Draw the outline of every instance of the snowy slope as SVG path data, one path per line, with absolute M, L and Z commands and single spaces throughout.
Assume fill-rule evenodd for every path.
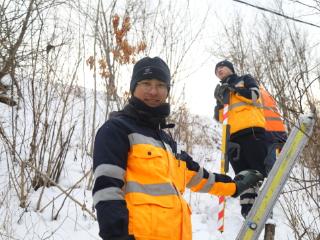
M 45 188 L 43 192 L 41 187 L 35 192 L 32 188 L 27 200 L 27 207 L 24 209 L 19 207 L 19 201 L 17 196 L 17 192 L 13 186 L 12 182 L 16 180 L 14 176 L 9 174 L 12 170 L 12 166 L 18 167 L 18 164 L 8 164 L 3 146 L 1 144 L 0 173 L 0 239 L 53 239 L 57 240 L 68 239 L 99 239 L 98 232 L 98 223 L 87 213 L 81 210 L 81 205 L 92 211 L 92 202 L 91 191 L 86 189 L 87 185 L 87 180 L 81 181 L 74 186 L 74 184 L 80 180 L 85 172 L 91 168 L 91 157 L 83 157 L 77 149 L 77 144 L 73 144 L 67 157 L 59 182 L 59 186 L 66 190 L 71 188 L 70 194 L 73 198 L 73 200 L 65 196 L 58 187 Z M 229 240 L 235 239 L 243 221 L 240 212 L 239 199 L 227 198 L 225 225 L 225 232 L 221 234 L 217 230 L 218 197 L 204 194 L 186 192 L 184 196 L 189 203 L 192 209 L 193 235 L 193 239 L 198 240 L 222 239 Z M 193 153 L 193 158 L 210 171 L 219 172 L 220 165 L 219 161 L 220 157 L 219 145 L 217 144 L 211 149 L 206 149 L 200 146 L 195 147 Z M 274 212 L 276 225 L 276 239 L 294 239 L 292 233 L 285 223 L 285 217 L 278 205 Z M 211 122 L 212 129 L 215 129 L 212 134 L 216 134 L 220 132 L 220 127 L 215 122 Z M 234 175 L 231 168 L 230 175 Z M 41 201 L 39 201 L 41 194 L 43 194 Z M 75 136 L 80 135 L 76 132 Z

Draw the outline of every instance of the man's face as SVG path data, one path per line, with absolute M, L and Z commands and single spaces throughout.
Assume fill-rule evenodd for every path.
M 232 70 L 225 66 L 219 66 L 216 71 L 216 76 L 221 80 L 225 79 L 226 78 L 232 74 L 233 74 Z
M 156 79 L 145 79 L 147 80 L 142 80 L 138 82 L 133 94 L 134 96 L 144 102 L 147 106 L 152 107 L 157 107 L 159 106 L 165 102 L 168 95 L 168 91 L 167 84 L 163 82 Z

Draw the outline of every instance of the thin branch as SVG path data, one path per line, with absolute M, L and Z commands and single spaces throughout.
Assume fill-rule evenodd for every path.
M 233 0 L 233 1 L 250 6 L 254 8 L 274 14 L 288 19 L 291 20 L 301 23 L 309 25 L 315 27 L 320 28 L 320 26 L 312 23 L 297 19 L 293 17 L 288 16 L 278 12 L 262 7 L 239 0 Z
M 47 174 L 39 170 L 27 161 L 24 161 L 20 158 L 19 154 L 17 154 L 20 165 L 23 162 L 29 167 L 33 169 L 36 173 L 40 175 L 44 178 L 49 182 L 53 184 L 53 186 L 55 186 L 69 198 L 74 202 L 81 207 L 82 210 L 86 212 L 95 220 L 96 220 L 94 213 L 87 208 L 86 208 L 85 204 L 80 203 L 79 201 L 72 196 L 71 197 L 70 192 L 68 192 L 51 178 L 47 176 Z M 3 139 L 6 143 L 6 144 L 12 148 L 12 144 L 11 143 L 6 136 L 2 128 L 0 130 L 0 134 Z M 86 173 L 86 175 L 90 173 L 91 169 Z M 11 149 L 14 150 L 15 152 L 15 149 Z

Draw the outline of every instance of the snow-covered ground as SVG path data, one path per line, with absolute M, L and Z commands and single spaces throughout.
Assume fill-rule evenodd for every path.
M 55 240 L 74 239 L 78 240 L 99 239 L 98 232 L 98 224 L 88 211 L 93 212 L 89 177 L 83 178 L 84 174 L 89 171 L 92 166 L 92 158 L 80 148 L 83 140 L 82 135 L 90 135 L 89 129 L 83 129 L 81 124 L 83 113 L 87 116 L 92 116 L 92 105 L 87 103 L 85 111 L 81 96 L 70 100 L 71 110 L 67 111 L 65 129 L 62 135 L 68 135 L 69 125 L 75 124 L 75 130 L 66 155 L 66 159 L 57 185 L 46 188 L 41 187 L 36 191 L 27 183 L 28 191 L 25 208 L 21 208 L 18 196 L 22 194 L 18 186 L 21 181 L 19 172 L 21 159 L 28 159 L 32 127 L 32 113 L 27 103 L 24 108 L 12 110 L 20 112 L 17 123 L 13 122 L 11 109 L 4 105 L 0 105 L 0 111 L 3 113 L 0 118 L 2 127 L 9 138 L 15 133 L 19 159 L 11 160 L 9 145 L 4 142 L 0 142 L 0 239 L 19 239 L 38 240 L 46 239 Z M 198 240 L 234 240 L 243 222 L 238 199 L 228 198 L 225 213 L 225 231 L 221 234 L 217 229 L 218 198 L 207 194 L 193 193 L 187 192 L 183 195 L 192 208 L 193 239 Z M 201 121 L 208 126 L 205 130 L 208 136 L 212 136 L 213 147 L 210 148 L 198 145 L 194 146 L 192 154 L 194 160 L 211 172 L 220 172 L 220 152 L 221 126 L 211 119 L 199 117 L 197 121 Z M 276 205 L 274 212 L 274 220 L 277 225 L 276 230 L 276 239 L 294 239 L 292 232 L 286 223 L 285 217 L 279 205 Z M 104 98 L 99 96 L 98 125 L 101 125 L 105 116 L 103 114 Z M 55 111 L 51 111 L 49 116 L 56 117 L 61 114 L 60 97 L 52 104 Z M 203 137 L 203 130 L 193 126 L 193 134 Z M 29 166 L 25 172 L 25 177 L 32 179 L 34 173 Z M 12 130 L 12 123 L 17 124 L 16 133 Z M 86 126 L 91 126 L 91 122 L 87 119 Z M 42 161 L 46 161 L 47 155 L 43 155 Z M 230 167 L 230 176 L 235 176 Z M 88 144 L 88 137 L 84 140 Z
M 92 210 L 92 202 L 91 191 L 86 189 L 87 183 L 83 181 L 72 188 L 70 195 L 80 203 L 80 205 L 66 196 L 65 194 L 61 194 L 61 190 L 56 187 L 45 188 L 40 203 L 38 202 L 42 191 L 42 187 L 36 191 L 32 190 L 27 200 L 27 209 L 19 208 L 19 203 L 16 192 L 12 187 L 12 175 L 10 179 L 7 165 L 7 161 L 1 156 L 0 165 L 0 182 L 1 186 L 0 195 L 0 239 L 53 239 L 57 240 L 61 239 L 99 239 L 98 232 L 98 224 L 89 214 L 83 211 L 80 206 L 84 204 L 87 209 Z M 228 198 L 227 201 L 225 215 L 225 230 L 222 234 L 217 229 L 218 198 L 207 194 L 191 193 L 189 191 L 185 193 L 185 198 L 190 204 L 192 209 L 193 239 L 198 240 L 231 240 L 235 238 L 243 222 L 240 212 L 239 202 L 238 199 Z M 84 164 L 88 170 L 91 161 L 90 157 L 83 159 L 79 157 L 68 158 L 58 185 L 67 190 L 83 176 Z M 194 159 L 211 171 L 218 172 L 220 153 L 217 146 L 211 150 L 199 147 L 194 150 Z M 285 217 L 280 207 L 277 205 L 274 211 L 274 220 L 277 225 L 276 230 L 276 239 L 294 239 L 292 234 L 286 223 Z M 232 169 L 229 175 L 233 176 Z M 76 156 L 78 153 L 70 154 Z M 260 239 L 262 239 L 263 233 L 262 232 Z

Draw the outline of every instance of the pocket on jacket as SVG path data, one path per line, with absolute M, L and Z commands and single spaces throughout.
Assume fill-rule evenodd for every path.
M 156 203 L 152 203 L 149 201 L 142 201 L 142 199 L 136 198 L 135 204 L 134 202 L 129 210 L 129 228 L 133 229 L 133 234 L 137 236 L 146 237 L 157 239 L 172 239 L 172 218 L 178 217 L 172 204 L 162 203 L 160 202 Z
M 168 159 L 167 152 L 163 149 L 162 148 L 149 145 L 141 145 L 143 146 L 136 147 L 133 149 L 132 154 L 132 158 L 128 163 L 132 168 L 138 170 L 136 171 L 140 171 L 140 174 L 148 173 L 150 174 L 151 173 L 156 176 L 166 175 L 168 170 Z M 133 162 L 130 161 L 133 160 Z

